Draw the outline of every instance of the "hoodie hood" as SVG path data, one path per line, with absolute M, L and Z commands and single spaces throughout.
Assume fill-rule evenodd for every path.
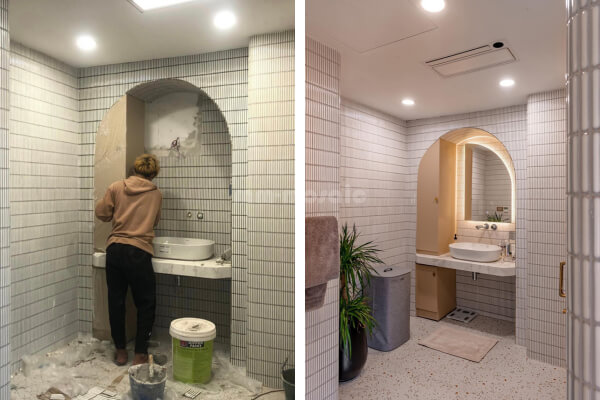
M 129 195 L 135 195 L 155 190 L 158 190 L 155 184 L 148 180 L 137 176 L 131 176 L 123 181 L 125 185 L 124 192 Z

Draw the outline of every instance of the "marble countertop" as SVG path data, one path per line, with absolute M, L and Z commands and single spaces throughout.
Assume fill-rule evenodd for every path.
M 217 258 L 199 261 L 185 261 L 169 259 L 153 258 L 152 261 L 155 273 L 194 277 L 210 279 L 231 279 L 232 274 L 231 269 L 231 264 L 219 264 L 216 262 Z M 106 263 L 106 253 L 98 252 L 93 253 L 93 267 L 104 268 Z
M 448 253 L 438 256 L 416 253 L 416 262 L 424 265 L 437 266 L 452 269 L 498 276 L 516 276 L 515 263 L 513 262 L 509 262 L 499 261 L 488 263 L 469 261 L 452 258 L 449 252 Z

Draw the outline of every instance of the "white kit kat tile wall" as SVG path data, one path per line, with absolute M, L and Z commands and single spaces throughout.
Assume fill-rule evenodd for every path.
M 286 359 L 293 365 L 294 353 L 294 140 L 294 31 L 254 36 L 250 41 L 248 63 L 248 153 L 247 204 L 248 259 L 247 328 L 247 374 L 272 387 L 281 387 L 281 368 Z
M 10 51 L 8 17 L 8 0 L 0 0 L 0 399 L 9 399 L 10 393 L 10 293 L 11 278 L 10 273 L 10 208 L 9 185 L 9 96 L 9 65 Z
M 407 266 L 410 251 L 414 252 L 414 236 L 410 236 L 405 224 L 410 220 L 407 211 L 411 206 L 412 194 L 404 189 L 409 178 L 407 174 L 410 160 L 407 151 L 406 122 L 343 99 L 341 113 L 340 180 L 341 224 L 356 225 L 363 242 L 371 241 L 382 251 L 380 256 L 386 265 L 395 266 Z
M 531 95 L 528 100 L 527 112 L 528 119 L 527 177 L 529 197 L 527 201 L 527 219 L 528 251 L 527 255 L 528 311 L 528 357 L 557 365 L 566 366 L 566 315 L 562 313 L 567 304 L 558 294 L 560 262 L 567 260 L 567 235 L 566 212 L 567 207 L 566 146 L 566 101 L 564 89 Z
M 218 341 L 231 344 L 231 359 L 238 366 L 246 363 L 246 202 L 245 196 L 247 133 L 248 49 L 243 48 L 204 54 L 86 68 L 79 70 L 81 125 L 81 150 L 80 163 L 83 172 L 81 194 L 83 204 L 80 259 L 80 324 L 83 331 L 91 331 L 93 295 L 91 277 L 91 255 L 93 251 L 93 171 L 95 134 L 101 120 L 112 105 L 130 90 L 142 84 L 161 79 L 178 79 L 192 84 L 205 94 L 206 104 L 202 105 L 201 126 L 204 156 L 184 157 L 161 157 L 162 170 L 156 182 L 165 196 L 163 206 L 163 218 L 157 230 L 157 234 L 211 238 L 217 242 L 216 252 L 220 254 L 231 242 L 232 252 L 232 282 L 194 278 L 177 279 L 159 275 L 157 281 L 157 329 L 167 329 L 172 319 L 184 315 L 214 320 L 218 330 Z M 139 88 L 133 92 L 141 97 L 148 92 Z M 197 211 L 204 212 L 204 219 L 200 221 L 196 217 Z M 187 211 L 192 211 L 192 220 L 187 217 Z M 232 185 L 232 193 L 229 197 L 229 181 Z M 177 297 L 184 293 L 185 301 Z
M 11 225 L 10 239 L 11 253 L 11 325 L 10 332 L 13 369 L 18 368 L 22 356 L 44 351 L 66 342 L 76 336 L 79 329 L 78 296 L 78 263 L 79 223 L 81 214 L 79 154 L 79 98 L 77 70 L 58 61 L 13 42 L 11 46 L 10 69 L 10 203 Z
M 568 207 L 567 222 L 568 226 L 567 249 L 568 254 L 567 267 L 568 274 L 567 301 L 568 318 L 567 323 L 567 343 L 568 351 L 567 392 L 569 400 L 600 398 L 600 336 L 598 331 L 600 323 L 600 302 L 598 297 L 600 281 L 600 69 L 600 1 L 567 1 L 567 81 L 568 115 L 567 120 L 568 162 Z
M 306 183 L 306 216 L 334 216 L 339 219 L 340 124 L 340 100 L 339 89 L 340 67 L 340 56 L 338 52 L 310 38 L 306 38 L 306 163 L 305 169 Z M 339 307 L 339 284 L 337 278 L 328 283 L 323 307 L 306 313 L 306 400 L 338 399 L 339 325 L 338 321 Z

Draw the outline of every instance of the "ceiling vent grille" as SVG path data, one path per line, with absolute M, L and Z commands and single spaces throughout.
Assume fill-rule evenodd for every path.
M 425 62 L 426 65 L 431 67 L 440 75 L 444 77 L 449 77 L 513 62 L 517 60 L 512 51 L 502 42 L 494 42 L 494 43 L 478 47 L 443 57 L 438 58 Z

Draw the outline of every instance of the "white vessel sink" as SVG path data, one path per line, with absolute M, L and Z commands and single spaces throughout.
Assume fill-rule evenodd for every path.
M 454 258 L 471 261 L 482 262 L 493 262 L 498 260 L 501 256 L 501 247 L 489 244 L 475 243 L 464 242 L 462 243 L 454 243 L 449 245 L 450 249 L 450 255 Z
M 167 237 L 155 237 L 153 241 L 154 253 L 154 257 L 161 258 L 181 260 L 196 261 L 209 259 L 213 257 L 215 242 L 211 240 L 187 238 Z

